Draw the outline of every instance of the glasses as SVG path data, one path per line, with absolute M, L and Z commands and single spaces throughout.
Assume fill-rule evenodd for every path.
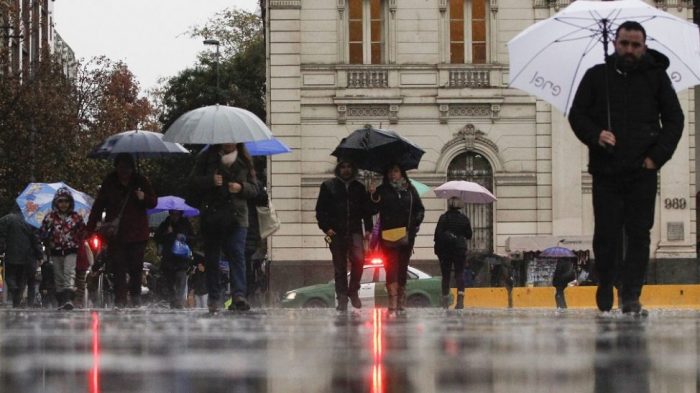
M 621 40 L 619 41 L 618 42 L 620 46 L 626 47 L 630 46 L 635 49 L 641 48 L 643 45 L 643 43 L 630 41 L 626 40 Z

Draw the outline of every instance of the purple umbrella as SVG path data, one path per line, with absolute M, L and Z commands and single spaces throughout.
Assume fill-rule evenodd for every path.
M 175 196 L 165 196 L 158 198 L 158 202 L 156 207 L 147 211 L 147 214 L 152 214 L 172 210 L 178 210 L 183 211 L 183 217 L 192 217 L 197 216 L 200 214 L 199 210 L 186 204 L 183 198 Z
M 557 247 L 550 247 L 542 251 L 539 256 L 541 257 L 560 258 L 572 257 L 576 257 L 576 254 L 569 249 L 564 247 L 555 246 Z

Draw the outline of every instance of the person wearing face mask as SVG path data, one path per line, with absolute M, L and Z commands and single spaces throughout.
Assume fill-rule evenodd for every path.
M 246 296 L 247 290 L 245 253 L 245 245 L 248 226 L 248 200 L 257 196 L 258 190 L 253 163 L 243 143 L 229 143 L 210 146 L 198 156 L 192 172 L 189 177 L 189 190 L 202 196 L 200 223 L 202 237 L 204 242 L 205 266 L 208 294 L 208 306 L 210 313 L 217 313 L 222 303 L 222 290 L 220 280 L 219 262 L 223 253 L 229 266 L 232 300 L 229 311 L 246 311 L 251 308 Z
M 589 149 L 589 161 L 588 170 L 593 179 L 592 193 L 595 224 L 593 242 L 595 265 L 599 280 L 596 298 L 598 309 L 603 312 L 611 311 L 613 302 L 613 287 L 619 279 L 622 313 L 644 314 L 639 300 L 649 259 L 650 231 L 653 225 L 658 171 L 672 156 L 682 135 L 684 116 L 666 69 L 669 65 L 669 59 L 661 53 L 646 47 L 646 31 L 638 22 L 628 21 L 619 25 L 614 42 L 615 54 L 586 72 L 578 88 L 569 115 L 569 122 L 575 134 Z
M 87 225 L 88 234 L 95 232 L 103 214 L 105 222 L 119 221 L 118 227 L 111 239 L 102 239 L 108 242 L 108 267 L 114 273 L 115 297 L 115 306 L 119 308 L 127 307 L 127 297 L 135 308 L 140 306 L 141 282 L 143 267 L 143 259 L 147 242 L 149 238 L 149 232 L 147 210 L 155 207 L 157 203 L 157 197 L 147 177 L 135 171 L 135 163 L 133 157 L 127 153 L 119 153 L 114 160 L 115 170 L 107 175 L 103 181 L 97 196 L 93 204 Z M 129 278 L 127 283 L 127 273 Z
M 398 164 L 390 164 L 385 170 L 382 183 L 376 189 L 372 183 L 369 188 L 370 196 L 374 211 L 379 213 L 380 227 L 380 244 L 385 260 L 386 284 L 389 301 L 388 312 L 398 312 L 404 310 L 406 303 L 406 287 L 409 261 L 420 225 L 424 218 L 424 207 L 418 193 L 411 183 L 405 170 Z

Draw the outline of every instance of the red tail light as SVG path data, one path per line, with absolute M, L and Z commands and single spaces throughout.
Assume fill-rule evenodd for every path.
M 97 253 L 101 248 L 102 244 L 102 240 L 98 235 L 94 235 L 88 239 L 88 242 L 91 249 L 93 253 Z
M 382 265 L 384 264 L 384 260 L 383 255 L 379 252 L 375 252 L 366 256 L 366 264 L 371 265 Z

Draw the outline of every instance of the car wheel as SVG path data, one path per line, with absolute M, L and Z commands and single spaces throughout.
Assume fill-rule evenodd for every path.
M 422 295 L 413 295 L 407 298 L 407 306 L 411 308 L 421 308 L 430 307 L 430 300 L 424 296 Z
M 329 307 L 327 303 L 321 299 L 315 298 L 307 301 L 303 306 L 305 308 L 325 308 Z

